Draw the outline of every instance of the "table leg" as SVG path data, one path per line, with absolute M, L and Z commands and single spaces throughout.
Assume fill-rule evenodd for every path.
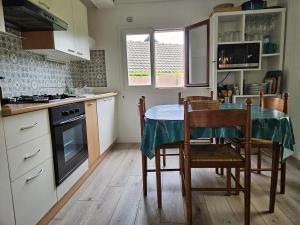
M 162 204 L 162 200 L 161 193 L 162 192 L 161 187 L 161 170 L 160 165 L 161 167 L 160 163 L 161 165 L 160 159 L 161 153 L 160 155 L 160 150 L 158 147 L 155 151 L 155 155 L 156 171 L 156 176 L 157 192 L 157 198 L 158 208 L 161 208 Z
M 276 192 L 278 177 L 279 160 L 280 152 L 280 146 L 278 143 L 274 143 L 273 145 L 272 152 L 272 165 L 271 180 L 270 195 L 269 212 L 272 213 L 273 213 L 275 208 Z

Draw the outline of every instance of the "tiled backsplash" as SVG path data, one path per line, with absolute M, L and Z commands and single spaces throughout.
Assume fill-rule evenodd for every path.
M 98 50 L 94 51 L 91 51 L 91 60 L 89 61 L 82 61 L 82 65 L 83 83 L 89 87 L 106 87 L 107 85 L 106 77 L 105 56 L 105 52 L 102 50 Z
M 73 87 L 80 87 L 84 86 L 97 87 L 106 87 L 105 55 L 103 50 L 91 51 L 91 61 L 80 61 L 63 64 L 47 61 L 42 56 L 26 51 L 22 50 L 21 44 L 21 40 L 4 34 L 0 34 L 0 76 L 4 76 L 5 80 L 0 81 L 0 84 L 3 89 L 3 93 L 4 97 L 9 97 L 22 95 L 43 94 L 49 94 L 64 93 L 66 86 Z

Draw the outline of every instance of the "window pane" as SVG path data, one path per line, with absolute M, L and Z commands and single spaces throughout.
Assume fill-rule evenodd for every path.
M 150 34 L 135 34 L 133 35 L 126 35 L 127 62 L 128 80 L 128 86 L 138 86 L 151 85 L 151 69 L 150 46 Z
M 184 87 L 184 32 L 176 30 L 177 31 L 156 31 L 154 35 L 155 41 L 155 69 L 156 87 Z
M 189 37 L 189 84 L 204 84 L 208 83 L 207 78 L 208 80 L 207 73 L 207 44 L 208 46 L 207 37 L 207 26 L 201 26 L 190 30 Z

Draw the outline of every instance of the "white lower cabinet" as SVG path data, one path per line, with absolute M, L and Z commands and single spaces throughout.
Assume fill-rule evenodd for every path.
M 9 171 L 7 159 L 7 158 L 4 135 L 2 119 L 0 115 L 0 225 L 13 225 L 15 224 L 13 210 L 13 205 L 11 192 L 11 188 L 9 175 Z
M 113 144 L 116 139 L 116 122 L 117 124 L 116 117 L 116 98 L 114 97 L 111 97 L 107 98 L 101 99 L 97 101 L 98 125 L 99 129 L 100 153 L 100 155 L 102 154 Z
M 50 127 L 49 123 L 48 110 L 38 110 L 40 111 L 31 112 L 13 116 L 3 118 L 4 128 L 5 132 L 6 144 L 8 149 L 12 148 L 16 146 L 21 145 L 27 142 L 36 138 L 50 133 Z
M 37 223 L 50 209 L 57 201 L 56 188 L 55 183 L 53 163 L 53 159 L 50 158 L 44 162 L 12 183 L 12 190 L 15 213 L 16 223 L 18 225 L 33 225 Z
M 42 162 L 51 157 L 52 157 L 52 150 L 51 139 L 49 134 L 41 137 L 33 140 L 27 143 L 25 143 L 20 146 L 14 148 L 7 151 L 11 180 L 13 181 L 19 177 L 23 175 L 38 165 Z

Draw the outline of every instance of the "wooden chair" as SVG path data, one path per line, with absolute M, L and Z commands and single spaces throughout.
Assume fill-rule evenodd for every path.
M 220 104 L 218 100 L 192 100 L 188 101 L 191 106 L 192 110 L 196 110 L 213 109 L 219 109 L 219 106 Z
M 253 172 L 257 172 L 259 175 L 263 171 L 272 171 L 273 176 L 278 176 L 278 169 L 281 173 L 280 186 L 280 193 L 283 194 L 285 193 L 286 168 L 286 162 L 283 158 L 283 147 L 276 144 L 269 140 L 256 139 L 252 138 L 251 141 L 252 146 L 252 150 L 251 155 L 257 155 L 257 167 L 250 170 Z M 288 114 L 288 95 L 286 92 L 283 97 L 265 97 L 262 92 L 260 92 L 259 105 L 260 107 L 265 108 L 272 110 L 277 110 L 284 113 Z M 275 204 L 275 200 L 277 181 L 273 178 L 271 183 L 270 202 L 269 211 L 274 213 Z M 261 161 L 262 153 L 272 158 L 272 168 L 261 168 Z M 232 144 L 239 150 L 244 149 L 244 140 L 237 138 L 226 139 L 226 141 Z M 281 153 L 280 168 L 278 168 L 279 161 L 279 157 L 277 157 L 278 151 Z M 270 150 L 272 154 L 269 154 Z M 269 152 L 266 152 L 267 149 Z
M 197 100 L 213 100 L 213 91 L 211 91 L 211 95 L 209 96 L 188 96 L 185 98 L 183 98 L 181 92 L 178 93 L 178 104 L 183 104 L 184 100 L 190 101 Z
M 168 153 L 165 151 L 168 149 L 179 149 L 179 152 L 181 152 L 180 148 L 183 148 L 183 143 L 176 143 L 164 144 L 155 149 L 155 162 L 156 168 L 154 169 L 148 169 L 147 162 L 147 158 L 142 152 L 142 170 L 143 188 L 143 192 L 145 197 L 147 194 L 147 173 L 150 172 L 156 172 L 157 194 L 158 208 L 161 208 L 162 203 L 161 190 L 161 172 L 180 171 L 182 169 L 178 168 L 161 169 L 161 159 L 160 161 L 161 155 L 164 159 L 164 167 L 165 165 L 165 157 L 168 156 L 179 156 L 180 153 Z M 143 139 L 144 129 L 145 115 L 146 109 L 145 102 L 145 98 L 143 95 L 139 100 L 138 107 L 139 108 L 140 122 L 141 136 Z M 161 153 L 161 148 L 163 151 L 163 153 Z
M 184 102 L 184 147 L 183 156 L 184 166 L 183 177 L 184 181 L 187 222 L 187 225 L 192 225 L 192 204 L 191 191 L 227 191 L 238 190 L 244 192 L 245 212 L 245 224 L 250 225 L 250 194 L 251 158 L 250 154 L 251 120 L 251 99 L 247 99 L 247 109 L 208 110 L 189 111 L 187 101 Z M 244 132 L 245 144 L 245 154 L 243 157 L 237 149 L 232 148 L 230 144 L 215 144 L 193 145 L 191 144 L 190 135 L 190 128 L 213 128 L 236 127 L 234 126 L 242 127 Z M 227 179 L 227 186 L 222 188 L 210 187 L 192 187 L 191 182 L 191 168 L 227 168 L 229 172 Z M 244 188 L 239 182 L 239 168 L 244 168 L 245 173 L 244 182 Z M 231 177 L 235 180 L 236 184 L 234 189 L 231 186 Z M 235 168 L 236 172 L 235 177 L 231 172 L 230 168 Z

